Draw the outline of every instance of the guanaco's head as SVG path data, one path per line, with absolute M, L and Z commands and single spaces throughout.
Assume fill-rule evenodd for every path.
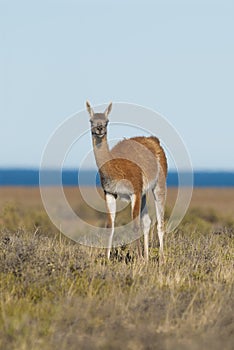
M 103 113 L 94 113 L 93 109 L 92 109 L 90 104 L 87 100 L 86 105 L 86 107 L 88 112 L 90 116 L 90 120 L 91 126 L 92 135 L 100 139 L 106 135 L 107 131 L 107 127 L 109 120 L 108 121 L 108 116 L 111 111 L 112 107 L 112 103 L 111 102 Z

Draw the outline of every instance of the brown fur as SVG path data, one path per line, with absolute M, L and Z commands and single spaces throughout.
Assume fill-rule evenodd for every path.
M 126 139 L 118 143 L 111 151 L 113 157 L 123 156 L 128 157 L 131 152 L 131 157 L 136 160 L 140 164 L 147 163 L 148 169 L 152 169 L 153 173 L 155 169 L 150 168 L 155 165 L 155 160 L 151 165 L 147 158 L 146 160 L 144 155 L 148 156 L 149 154 L 146 150 L 145 153 L 143 148 L 144 147 L 150 151 L 159 161 L 165 177 L 167 176 L 167 162 L 164 150 L 161 146 L 158 138 L 153 136 L 148 137 L 134 137 L 130 139 Z M 140 148 L 144 152 L 136 154 L 133 149 L 137 147 L 136 146 L 135 141 L 136 142 L 144 146 Z
M 146 178 L 147 182 L 153 181 L 156 177 L 158 173 L 165 179 L 167 175 L 167 163 L 165 154 L 157 137 L 136 137 L 121 141 L 109 152 L 106 137 L 103 138 L 102 145 L 105 150 L 100 149 L 99 152 L 103 152 L 102 157 L 105 161 L 100 165 L 99 169 L 102 185 L 104 189 L 107 182 L 113 181 L 128 180 L 132 186 L 132 193 L 140 193 L 144 192 L 143 183 L 143 174 Z M 106 158 L 104 155 L 105 152 Z

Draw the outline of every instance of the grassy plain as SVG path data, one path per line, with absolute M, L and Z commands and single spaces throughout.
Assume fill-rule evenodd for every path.
M 111 261 L 106 264 L 103 250 L 85 247 L 71 241 L 64 236 L 52 225 L 43 208 L 38 188 L 16 188 L 0 188 L 0 349 L 41 349 L 154 349 L 214 349 L 232 349 L 234 342 L 233 250 L 234 224 L 234 189 L 195 189 L 190 208 L 183 221 L 177 229 L 165 237 L 165 250 L 166 260 L 164 264 L 159 263 L 157 238 L 151 242 L 150 261 L 147 265 L 135 258 L 133 245 L 114 250 Z M 72 206 L 90 222 L 102 222 L 105 217 L 85 205 L 77 189 L 67 187 L 66 194 Z M 167 216 L 176 198 L 176 189 L 168 189 Z M 128 209 L 122 214 L 128 216 Z

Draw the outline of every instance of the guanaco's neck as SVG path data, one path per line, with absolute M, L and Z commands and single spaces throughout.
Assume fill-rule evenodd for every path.
M 95 155 L 96 163 L 99 169 L 106 163 L 112 159 L 112 158 L 107 141 L 106 135 L 102 138 L 95 137 L 93 134 L 92 138 L 94 154 Z

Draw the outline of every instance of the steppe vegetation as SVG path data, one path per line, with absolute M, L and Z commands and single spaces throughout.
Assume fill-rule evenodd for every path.
M 233 207 L 234 190 L 195 190 L 193 202 L 183 221 L 176 230 L 165 237 L 165 263 L 161 264 L 158 257 L 158 243 L 156 238 L 151 242 L 150 259 L 148 265 L 136 258 L 134 246 L 126 246 L 113 250 L 110 262 L 105 261 L 103 250 L 81 246 L 68 239 L 55 228 L 47 216 L 40 201 L 38 189 L 0 189 L 0 349 L 18 350 L 29 349 L 37 350 L 62 349 L 174 349 L 232 349 L 234 343 L 233 248 L 234 226 Z M 81 199 L 69 188 L 70 200 L 81 208 L 82 204 Z M 92 216 L 91 221 L 101 220 L 97 213 L 84 209 L 84 213 Z M 170 203 L 176 195 L 169 189 L 169 206 L 167 212 L 170 212 Z

